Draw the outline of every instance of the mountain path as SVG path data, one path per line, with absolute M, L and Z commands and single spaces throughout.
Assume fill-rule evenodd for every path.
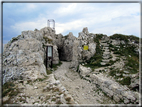
M 105 96 L 103 94 L 101 91 L 95 91 L 97 90 L 97 86 L 96 88 L 95 84 L 90 83 L 90 82 L 80 78 L 79 74 L 78 73 L 78 72 L 73 71 L 69 69 L 70 62 L 66 62 L 62 61 L 62 65 L 55 71 L 52 73 L 54 74 L 56 79 L 60 80 L 60 81 L 62 84 L 73 98 L 78 104 L 94 104 L 107 103 L 109 103 L 107 102 L 112 103 L 110 99 L 108 100 L 109 99 Z

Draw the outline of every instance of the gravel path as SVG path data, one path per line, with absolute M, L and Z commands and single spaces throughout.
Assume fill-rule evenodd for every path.
M 112 103 L 111 99 L 110 101 L 106 96 L 104 96 L 102 92 L 96 88 L 95 84 L 93 84 L 83 79 L 81 79 L 78 73 L 69 69 L 70 62 L 61 62 L 63 63 L 57 70 L 53 72 L 55 76 L 56 79 L 60 80 L 60 81 L 64 87 L 68 90 L 69 94 L 71 94 L 75 101 L 79 104 L 98 104 L 103 103 L 101 104 L 108 103 Z

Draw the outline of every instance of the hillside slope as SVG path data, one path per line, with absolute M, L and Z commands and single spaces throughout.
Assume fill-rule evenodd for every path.
M 75 37 L 71 32 L 68 35 L 64 36 L 61 34 L 55 34 L 54 30 L 48 27 L 46 27 L 39 30 L 35 29 L 35 31 L 23 31 L 21 35 L 15 37 L 5 45 L 3 55 L 3 72 L 2 70 L 3 78 L 3 103 L 6 104 L 72 104 L 126 104 L 139 104 L 139 95 L 140 97 L 139 88 L 140 84 L 139 81 L 140 77 L 139 64 L 139 56 L 140 52 L 139 45 L 139 38 L 132 35 L 115 34 L 111 36 L 109 36 L 102 34 L 97 34 L 89 33 L 87 27 L 83 28 L 82 32 L 79 32 L 79 38 Z M 46 46 L 53 46 L 53 68 L 50 68 L 50 62 L 48 63 L 48 67 L 46 70 Z M 84 48 L 85 45 L 87 49 Z M 77 92 L 79 93 L 72 93 Z

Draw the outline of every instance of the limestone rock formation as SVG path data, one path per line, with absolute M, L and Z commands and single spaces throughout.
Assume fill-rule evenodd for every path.
M 106 95 L 112 98 L 117 102 L 120 102 L 121 100 L 124 101 L 124 104 L 127 104 L 131 102 L 132 103 L 137 103 L 139 102 L 139 98 L 140 94 L 137 92 L 130 91 L 129 88 L 128 88 L 125 86 L 121 85 L 116 82 L 112 80 L 111 80 L 101 73 L 99 74 L 93 74 L 89 73 L 91 72 L 90 68 L 85 67 L 81 65 L 79 65 L 79 67 L 80 75 L 87 79 L 89 79 L 85 76 L 87 75 L 91 75 L 90 80 L 93 84 L 97 85 L 105 94 L 106 92 Z M 138 83 L 137 81 L 135 84 Z M 132 86 L 134 86 L 133 83 Z
M 3 59 L 3 69 L 2 73 L 3 77 L 3 84 L 15 80 L 19 81 L 13 81 L 19 85 L 22 81 L 22 84 L 19 89 L 24 89 L 23 83 L 30 81 L 36 81 L 33 87 L 28 84 L 24 85 L 27 87 L 30 86 L 30 89 L 38 90 L 38 88 L 40 93 L 41 91 L 39 88 L 40 85 L 37 83 L 43 83 L 40 81 L 46 81 L 48 85 L 44 87 L 43 91 L 47 92 L 52 91 L 54 96 L 50 97 L 50 94 L 46 96 L 42 95 L 39 97 L 43 100 L 42 103 L 46 102 L 44 98 L 48 98 L 49 104 L 77 104 L 73 99 L 68 93 L 65 87 L 61 85 L 60 81 L 55 79 L 53 74 L 50 75 L 50 78 L 47 78 L 48 70 L 45 65 L 46 59 L 46 46 L 53 46 L 53 64 L 59 64 L 60 61 L 69 61 L 63 63 L 69 63 L 61 68 L 59 66 L 57 71 L 67 66 L 68 69 L 60 70 L 62 71 L 56 74 L 56 79 L 65 80 L 64 76 L 66 76 L 66 81 L 69 76 L 73 79 L 69 79 L 69 82 L 72 81 L 75 83 L 73 75 L 68 75 L 70 71 L 70 73 L 79 70 L 75 73 L 86 81 L 87 79 L 87 84 L 93 84 L 96 90 L 95 91 L 99 90 L 101 94 L 106 93 L 102 96 L 106 96 L 112 98 L 114 102 L 126 104 L 132 103 L 137 104 L 139 103 L 139 81 L 138 58 L 140 50 L 138 43 L 138 38 L 131 36 L 125 37 L 127 36 L 115 34 L 114 36 L 107 37 L 109 36 L 102 34 L 97 34 L 89 33 L 87 27 L 83 28 L 82 32 L 80 32 L 78 37 L 73 36 L 72 32 L 65 36 L 61 34 L 55 34 L 55 31 L 49 27 L 45 27 L 39 30 L 35 29 L 34 31 L 24 31 L 18 36 L 13 38 L 4 46 Z M 31 98 L 27 98 L 27 103 L 37 103 Z M 75 89 L 79 89 L 80 85 Z M 64 72 L 63 76 L 59 76 L 63 73 Z M 7 96 L 4 98 L 8 100 Z M 38 101 L 38 98 L 35 99 Z
M 81 76 L 85 77 L 92 71 L 91 68 L 88 68 L 81 65 L 79 65 L 79 69 L 80 73 Z
M 94 36 L 96 35 L 92 35 L 88 32 L 88 28 L 83 28 L 82 32 L 79 33 L 79 37 L 77 38 L 70 32 L 68 35 L 64 36 L 61 34 L 55 34 L 55 31 L 53 30 L 49 27 L 45 27 L 40 30 L 28 31 L 23 31 L 21 35 L 15 37 L 5 45 L 4 50 L 3 57 L 4 61 L 3 74 L 3 83 L 4 83 L 12 79 L 25 78 L 30 78 L 30 76 L 27 77 L 23 76 L 29 73 L 28 75 L 32 75 L 35 74 L 35 79 L 36 78 L 40 77 L 42 73 L 43 74 L 46 75 L 45 63 L 46 55 L 45 57 L 46 46 L 48 45 L 52 45 L 53 47 L 53 64 L 58 64 L 60 59 L 61 60 L 70 61 L 72 62 L 70 66 L 73 70 L 77 69 L 78 64 L 84 60 L 88 60 L 95 54 L 96 50 L 96 44 L 94 41 Z M 89 49 L 84 51 L 83 47 L 84 45 L 88 45 Z M 34 78 L 33 75 L 32 78 Z
M 70 67 L 71 68 L 74 70 L 77 70 L 77 67 L 79 63 L 84 61 L 85 60 L 89 60 L 96 52 L 96 43 L 94 42 L 95 36 L 95 34 L 92 34 L 88 32 L 88 28 L 86 27 L 87 28 L 83 28 L 83 31 L 79 33 L 79 38 L 78 36 L 77 40 L 74 41 L 73 54 L 73 59 L 71 64 Z M 84 45 L 87 45 L 89 49 L 88 50 L 84 50 Z
M 51 44 L 52 44 L 52 39 L 55 35 L 55 32 L 50 28 L 45 27 L 44 29 L 33 31 L 23 31 L 22 34 L 16 37 L 12 38 L 12 40 L 8 42 L 9 43 L 4 46 L 3 59 L 4 59 L 3 62 L 3 84 L 8 81 L 15 79 L 19 79 L 21 78 L 25 79 L 29 78 L 34 79 L 38 78 L 42 78 L 42 74 L 46 75 L 46 69 L 44 64 L 45 56 L 45 51 L 46 45 Z M 58 57 L 57 46 L 55 45 L 52 46 L 54 47 L 53 56 L 54 56 L 53 63 L 58 63 L 59 59 Z

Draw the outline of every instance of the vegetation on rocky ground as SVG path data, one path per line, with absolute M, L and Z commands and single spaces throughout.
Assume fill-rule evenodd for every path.
M 139 43 L 139 38 L 132 35 L 129 36 L 121 34 L 115 34 L 109 37 L 112 39 L 121 40 L 125 41 L 125 44 L 121 44 L 118 46 L 112 45 L 111 43 L 107 43 L 109 44 L 109 49 L 111 52 L 112 50 L 114 54 L 118 55 L 119 58 L 118 58 L 114 61 L 110 59 L 109 63 L 108 63 L 105 65 L 104 66 L 99 63 L 103 60 L 102 59 L 103 51 L 101 46 L 100 45 L 99 40 L 105 35 L 101 34 L 97 34 L 96 37 L 95 39 L 94 37 L 94 42 L 96 42 L 96 52 L 94 56 L 89 59 L 91 60 L 85 61 L 88 63 L 84 65 L 84 66 L 92 68 L 92 71 L 94 71 L 94 69 L 101 67 L 110 66 L 119 61 L 122 56 L 125 58 L 124 61 L 125 62 L 124 69 L 120 69 L 110 68 L 110 70 L 109 75 L 113 77 L 118 82 L 123 85 L 128 85 L 128 87 L 131 83 L 131 77 L 129 76 L 124 76 L 125 74 L 124 70 L 125 71 L 126 71 L 129 73 L 125 75 L 128 75 L 135 74 L 139 72 L 139 54 L 135 52 L 136 47 L 137 46 L 128 44 L 129 40 L 128 39 L 135 41 L 135 43 Z M 102 70 L 98 71 L 101 72 L 102 72 Z
M 53 40 L 45 36 L 43 36 L 43 38 L 47 44 L 48 41 L 48 43 L 52 43 Z
M 112 34 L 114 35 L 110 36 L 110 39 L 114 39 L 118 40 L 116 39 L 120 40 L 124 40 L 127 44 L 129 41 L 128 39 L 133 40 L 136 42 L 134 43 L 139 43 L 139 38 L 133 35 L 129 35 L 119 34 Z
M 116 78 L 116 81 L 123 85 L 130 85 L 131 83 L 131 79 L 132 78 L 123 76 L 124 73 L 125 75 L 124 70 L 116 69 L 111 68 L 110 72 L 109 73 L 110 76 L 114 77 L 115 80 Z M 122 78 L 122 80 L 118 80 L 120 78 Z M 119 75 L 118 76 L 118 74 L 119 74 Z
M 5 83 L 2 87 L 2 95 L 3 97 L 8 96 L 9 96 L 9 99 L 2 103 L 5 104 L 10 103 L 10 99 L 12 99 L 12 97 L 16 96 L 19 92 L 20 94 L 20 91 L 13 82 L 9 82 Z
M 18 40 L 18 38 L 17 37 L 13 37 L 11 41 L 11 43 L 12 43 Z
M 102 61 L 102 53 L 103 55 L 102 47 L 100 45 L 99 40 L 105 35 L 101 34 L 96 34 L 96 38 L 94 38 L 94 42 L 96 43 L 96 54 L 87 61 L 86 60 L 87 64 L 85 64 L 85 66 L 90 67 L 94 70 L 96 68 L 97 68 L 101 66 L 100 62 Z
M 58 66 L 61 66 L 62 62 L 60 60 L 58 64 L 53 64 L 53 67 L 54 71 L 57 70 Z
M 110 49 L 115 53 L 113 54 L 117 54 L 121 56 L 124 56 L 126 59 L 125 67 L 124 68 L 130 72 L 132 74 L 134 74 L 138 72 L 139 66 L 139 56 L 140 55 L 136 54 L 135 49 L 136 47 L 133 45 L 127 45 L 129 44 L 124 45 L 120 44 L 120 47 L 116 47 L 116 46 L 110 44 L 109 47 L 110 45 Z
M 51 69 L 46 69 L 46 71 L 47 75 L 51 74 L 53 70 L 54 71 L 57 70 L 58 66 L 61 66 L 62 62 L 60 60 L 58 64 L 53 64 Z
M 132 45 L 128 44 L 128 39 L 135 41 L 135 43 L 139 43 L 139 38 L 132 35 L 130 36 L 119 34 L 115 34 L 109 38 L 114 39 L 124 40 L 126 44 L 120 44 L 119 46 L 115 46 L 111 44 L 109 44 L 109 49 L 114 52 L 114 54 L 120 55 L 119 56 L 119 57 L 123 56 L 125 58 L 125 62 L 124 69 L 122 70 L 114 69 L 110 69 L 109 75 L 113 76 L 116 81 L 123 85 L 128 85 L 128 87 L 131 83 L 131 77 L 129 76 L 126 77 L 122 75 L 126 73 L 123 72 L 126 71 L 129 73 L 127 75 L 135 74 L 139 72 L 139 55 L 140 54 L 136 53 L 135 48 L 136 50 L 136 46 L 132 44 L 130 44 Z M 115 74 L 120 74 L 118 75 Z M 120 79 L 122 80 L 119 80 Z

